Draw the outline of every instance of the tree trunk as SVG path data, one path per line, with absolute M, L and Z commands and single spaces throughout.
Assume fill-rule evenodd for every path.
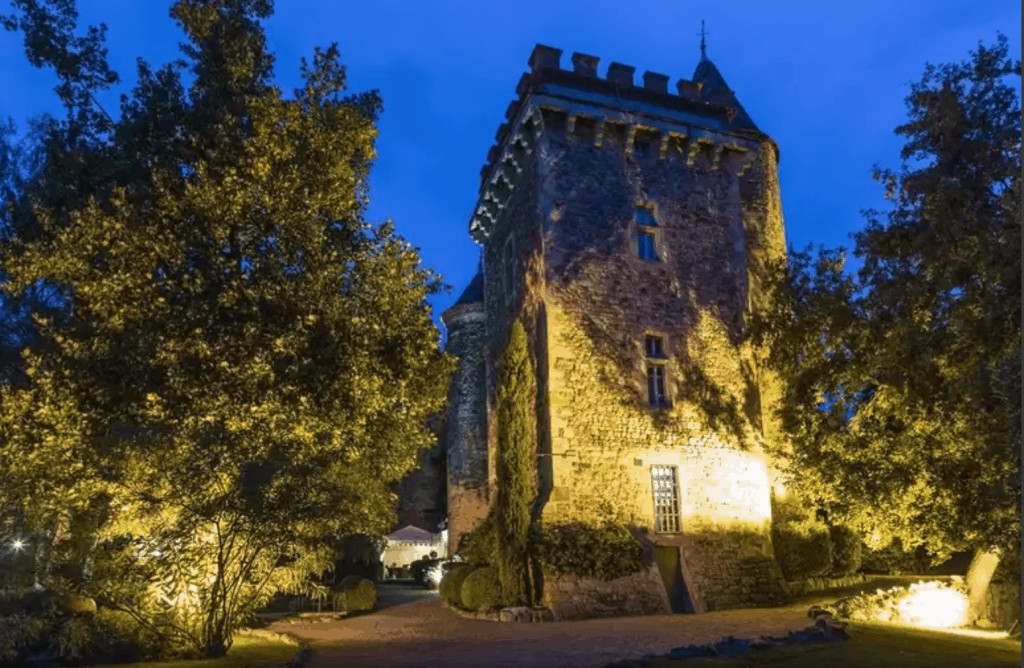
M 1001 555 L 999 550 L 983 550 L 979 549 L 975 553 L 969 566 L 966 575 L 969 605 L 967 623 L 974 623 L 986 615 L 986 598 L 991 580 L 999 563 Z

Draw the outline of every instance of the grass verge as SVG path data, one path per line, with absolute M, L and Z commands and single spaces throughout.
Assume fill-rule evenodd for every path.
M 965 636 L 921 629 L 860 624 L 850 624 L 848 628 L 852 637 L 846 641 L 785 645 L 759 650 L 753 649 L 741 656 L 728 658 L 655 659 L 634 662 L 637 668 L 755 668 L 761 666 L 774 666 L 789 668 L 808 668 L 824 666 L 831 668 L 946 668 L 1009 668 L 1021 665 L 1021 645 L 1016 641 Z
M 181 660 L 173 661 L 151 661 L 126 664 L 107 664 L 94 668 L 280 668 L 289 662 L 300 650 L 300 646 L 284 642 L 276 638 L 260 635 L 237 635 L 227 656 L 214 659 Z

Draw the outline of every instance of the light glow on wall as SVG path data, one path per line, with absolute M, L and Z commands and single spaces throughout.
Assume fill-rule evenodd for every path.
M 968 597 L 958 590 L 942 586 L 939 582 L 928 582 L 911 588 L 910 594 L 898 602 L 897 607 L 901 621 L 909 625 L 936 628 L 952 628 L 965 625 L 967 621 L 968 609 Z
M 771 518 L 771 496 L 767 467 L 763 457 L 751 453 L 728 447 L 700 448 L 686 448 L 681 458 L 681 509 L 684 531 L 706 526 L 718 529 L 747 529 L 765 527 Z

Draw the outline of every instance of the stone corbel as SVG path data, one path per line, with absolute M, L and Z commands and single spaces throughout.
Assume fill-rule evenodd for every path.
M 595 134 L 594 147 L 600 147 L 603 145 L 603 140 L 605 132 L 605 118 L 600 118 L 596 120 L 595 127 Z
M 668 132 L 662 132 L 658 152 L 658 160 L 661 161 L 667 157 L 668 148 L 672 137 L 672 134 Z

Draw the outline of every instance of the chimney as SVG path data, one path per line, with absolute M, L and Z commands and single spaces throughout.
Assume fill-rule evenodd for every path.
M 572 60 L 574 73 L 589 77 L 596 77 L 599 57 L 578 53 L 573 53 Z
M 649 71 L 645 71 L 643 75 L 644 87 L 645 89 L 662 93 L 667 93 L 667 87 L 669 79 L 667 75 L 657 73 Z
M 607 79 L 621 86 L 628 87 L 633 86 L 633 76 L 635 71 L 635 67 L 615 62 L 613 62 L 608 66 Z
M 560 58 L 563 50 L 539 44 L 537 44 L 533 50 L 529 59 L 528 64 L 532 71 L 536 71 L 546 69 L 560 69 Z

